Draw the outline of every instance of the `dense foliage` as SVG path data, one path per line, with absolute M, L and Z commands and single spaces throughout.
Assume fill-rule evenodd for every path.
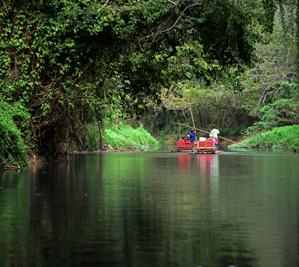
M 29 126 L 29 114 L 22 106 L 17 104 L 13 106 L 9 106 L 6 102 L 0 101 L 0 159 L 0 165 L 9 164 L 20 164 L 24 163 L 26 155 L 28 148 L 24 141 L 29 141 L 30 134 L 28 130 Z
M 243 144 L 247 145 L 248 147 L 261 149 L 284 150 L 288 151 L 299 152 L 299 138 L 298 140 L 299 132 L 299 125 L 295 125 L 293 126 L 289 126 L 277 127 L 272 130 L 264 132 L 263 133 L 254 135 L 244 141 Z
M 287 125 L 299 124 L 299 104 L 297 100 L 291 99 L 281 99 L 267 105 L 264 105 L 261 111 L 261 116 L 262 114 L 261 120 L 255 123 L 251 126 L 246 129 L 247 134 L 259 132 L 266 130 L 273 129 L 271 128 L 280 126 Z
M 212 78 L 209 83 L 204 79 L 183 80 L 173 83 L 171 88 L 165 88 L 161 95 L 162 103 L 158 106 L 151 106 L 148 110 L 147 116 L 148 127 L 155 131 L 164 126 L 165 132 L 172 132 L 174 127 L 169 121 L 175 122 L 180 121 L 192 125 L 190 106 L 191 104 L 195 123 L 199 128 L 210 129 L 215 127 L 220 128 L 223 135 L 237 136 L 246 133 L 261 131 L 277 126 L 298 124 L 298 86 L 296 82 L 296 58 L 298 49 L 296 34 L 296 1 L 263 1 L 267 16 L 263 17 L 260 24 L 255 24 L 252 29 L 260 39 L 255 45 L 255 55 L 251 65 L 245 67 L 243 63 L 231 64 L 225 67 L 218 65 L 213 67 L 221 71 L 217 72 L 218 76 Z M 206 73 L 211 74 L 211 68 Z M 247 126 L 252 126 L 247 130 Z
M 245 104 L 251 101 L 255 102 L 255 98 L 247 99 L 253 94 L 243 83 L 242 72 L 253 63 L 256 42 L 262 40 L 265 32 L 269 33 L 273 31 L 275 12 L 280 8 L 279 1 L 271 0 L 238 1 L 230 0 L 199 1 L 189 0 L 176 1 L 124 0 L 105 1 L 95 0 L 76 0 L 21 1 L 5 0 L 0 2 L 0 98 L 6 107 L 3 112 L 6 121 L 11 121 L 10 132 L 21 142 L 47 156 L 57 156 L 67 153 L 72 147 L 88 142 L 92 148 L 97 144 L 96 136 L 100 136 L 103 129 L 124 120 L 128 116 L 144 117 L 150 106 L 155 110 L 154 119 L 146 126 L 158 131 L 165 128 L 170 121 L 159 122 L 160 110 L 167 113 L 174 105 L 164 105 L 171 95 L 185 103 L 174 109 L 182 111 L 189 100 L 196 108 L 196 122 L 199 126 L 214 124 L 230 129 L 246 127 L 259 117 L 259 113 L 251 114 L 254 106 Z M 26 126 L 21 126 L 19 121 L 12 121 L 9 110 L 17 106 L 22 107 Z M 295 37 L 295 31 L 290 26 L 293 22 L 282 20 L 284 33 Z M 15 145 L 15 159 L 19 158 L 23 145 Z M 283 7 L 293 6 L 293 1 L 285 1 Z M 280 18 L 288 17 L 282 11 Z M 3 158 L 11 157 L 5 154 Z

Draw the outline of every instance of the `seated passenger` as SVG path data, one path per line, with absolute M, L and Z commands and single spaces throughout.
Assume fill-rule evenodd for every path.
M 206 141 L 206 137 L 204 133 L 202 136 L 201 134 L 201 137 L 199 139 L 200 142 L 202 142 Z
M 185 147 L 185 142 L 184 137 L 180 137 L 177 143 L 177 148 L 180 149 L 184 149 Z

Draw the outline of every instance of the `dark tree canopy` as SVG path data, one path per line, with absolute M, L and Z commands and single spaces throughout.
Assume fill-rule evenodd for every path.
M 263 25 L 270 32 L 275 8 L 274 0 L 237 1 L 229 0 L 185 0 L 181 1 L 165 0 L 158 1 L 142 0 L 30 0 L 3 0 L 0 6 L 0 74 L 1 100 L 9 104 L 19 103 L 30 116 L 30 128 L 32 141 L 42 153 L 58 154 L 68 149 L 70 140 L 76 139 L 83 124 L 96 120 L 101 121 L 107 107 L 121 101 L 124 109 L 128 112 L 136 112 L 146 97 L 155 97 L 160 91 L 161 87 L 169 87 L 174 81 L 198 79 L 207 83 L 221 76 L 227 67 L 235 66 L 241 70 L 243 66 L 251 63 L 254 55 L 254 46 L 259 37 L 259 32 L 254 30 L 257 25 Z

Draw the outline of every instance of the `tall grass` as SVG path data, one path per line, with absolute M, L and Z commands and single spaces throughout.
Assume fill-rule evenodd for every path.
M 103 134 L 103 138 L 105 142 L 105 144 L 110 146 L 114 149 L 125 149 L 123 148 L 131 149 L 154 150 L 158 149 L 158 143 L 156 139 L 141 125 L 141 126 L 135 129 L 130 126 L 126 125 L 122 125 L 112 128 L 106 129 Z
M 278 150 L 276 149 L 297 152 L 299 152 L 299 125 L 294 125 L 292 126 L 286 126 L 273 128 L 272 130 L 254 135 L 243 141 L 242 143 L 252 148 Z

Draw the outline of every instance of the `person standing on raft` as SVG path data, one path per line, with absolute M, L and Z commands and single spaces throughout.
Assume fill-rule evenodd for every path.
M 213 139 L 215 144 L 217 147 L 218 150 L 220 146 L 219 138 L 220 132 L 219 130 L 214 128 L 214 129 L 211 130 L 210 134 L 210 138 L 211 138 Z
M 191 129 L 189 134 L 191 143 L 194 143 L 195 139 L 195 133 L 193 129 Z

